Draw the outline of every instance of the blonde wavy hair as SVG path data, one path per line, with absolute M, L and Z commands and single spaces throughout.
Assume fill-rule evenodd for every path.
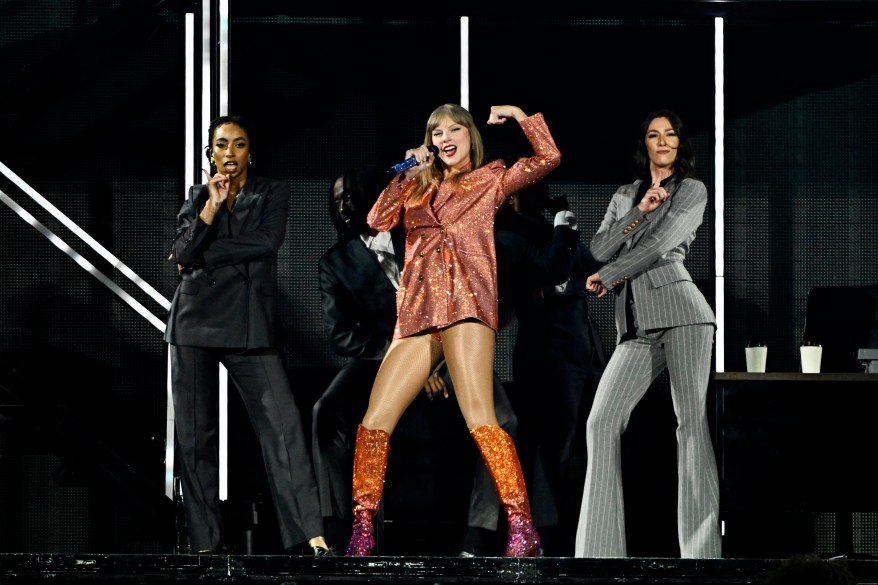
M 466 127 L 469 132 L 471 142 L 470 149 L 470 163 L 468 171 L 461 172 L 448 177 L 449 181 L 457 182 L 466 172 L 480 167 L 484 161 L 484 147 L 482 137 L 469 111 L 457 104 L 447 103 L 436 108 L 430 115 L 427 122 L 424 138 L 424 145 L 432 144 L 432 133 L 438 125 L 448 117 L 453 123 Z M 417 177 L 419 185 L 413 194 L 418 195 L 425 193 L 432 184 L 438 188 L 444 177 L 444 164 L 437 155 L 432 165 Z

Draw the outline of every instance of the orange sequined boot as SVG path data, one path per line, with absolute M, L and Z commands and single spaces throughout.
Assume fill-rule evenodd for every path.
M 352 535 L 346 552 L 346 556 L 369 556 L 375 545 L 372 519 L 377 513 L 383 490 L 389 447 L 389 434 L 381 429 L 371 430 L 359 425 L 357 433 L 354 459 L 352 496 L 354 517 Z
M 481 453 L 494 482 L 500 500 L 507 514 L 508 532 L 505 557 L 533 557 L 538 555 L 540 544 L 540 538 L 533 522 L 525 483 L 518 455 L 511 437 L 497 425 L 482 425 L 470 431 Z

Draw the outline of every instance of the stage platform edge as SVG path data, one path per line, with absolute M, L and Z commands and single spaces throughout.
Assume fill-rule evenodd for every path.
M 522 559 L 491 557 L 369 557 L 365 558 L 268 555 L 175 555 L 95 554 L 84 555 L 11 553 L 0 555 L 0 584 L 63 583 L 106 583 L 147 585 L 155 583 L 264 583 L 292 585 L 302 583 L 390 583 L 399 584 L 450 583 L 496 584 L 515 583 L 565 584 L 570 583 L 597 585 L 611 584 L 744 585 L 761 585 L 770 572 L 782 564 L 784 559 L 690 559 L 656 558 L 591 559 L 552 557 Z M 878 585 L 878 559 L 845 559 L 860 584 Z

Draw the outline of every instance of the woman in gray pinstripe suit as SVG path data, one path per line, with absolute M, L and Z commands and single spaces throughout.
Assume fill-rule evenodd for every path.
M 715 315 L 683 264 L 708 204 L 706 186 L 694 176 L 694 158 L 684 125 L 675 113 L 662 109 L 647 116 L 642 125 L 633 162 L 637 180 L 616 190 L 591 244 L 592 255 L 605 265 L 587 279 L 586 288 L 602 297 L 608 290 L 616 294 L 615 317 L 619 342 L 602 376 L 587 423 L 588 463 L 575 545 L 576 557 L 627 557 L 621 471 L 620 440 L 632 412 L 653 381 L 667 367 L 677 421 L 678 501 L 677 523 L 681 556 L 685 558 L 721 558 L 721 547 L 718 516 L 719 498 L 718 473 L 706 415 L 706 398 L 711 368 Z

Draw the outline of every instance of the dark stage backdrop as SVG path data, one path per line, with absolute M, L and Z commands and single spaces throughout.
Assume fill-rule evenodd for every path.
M 166 354 L 160 332 L 8 205 L 0 205 L 0 359 L 0 513 L 0 550 L 7 552 L 155 552 L 173 547 L 171 512 L 162 501 L 166 399 Z M 725 184 L 726 370 L 743 370 L 743 344 L 756 335 L 769 343 L 769 371 L 796 371 L 807 296 L 811 286 L 876 284 L 876 194 L 868 184 L 875 175 L 878 68 L 870 56 L 878 25 L 871 1 L 827 19 L 830 1 L 793 13 L 773 7 L 726 17 L 726 180 Z M 183 10 L 199 2 L 17 0 L 5 3 L 0 29 L 0 161 L 169 300 L 176 284 L 176 272 L 166 260 L 183 191 Z M 316 281 L 317 259 L 336 239 L 327 217 L 328 183 L 347 167 L 384 169 L 421 141 L 427 116 L 437 104 L 459 101 L 459 18 L 296 16 L 285 2 L 231 2 L 230 111 L 252 117 L 261 130 L 253 154 L 255 171 L 290 181 L 294 204 L 280 258 L 284 355 L 301 407 L 308 408 L 341 363 L 324 339 Z M 693 132 L 699 171 L 712 200 L 687 265 L 709 300 L 714 303 L 713 14 L 693 3 L 662 12 L 662 3 L 564 18 L 499 19 L 479 14 L 470 19 L 470 108 L 482 129 L 490 157 L 517 155 L 525 148 L 517 128 L 486 126 L 490 104 L 512 103 L 544 113 L 564 158 L 549 180 L 553 195 L 566 194 L 587 239 L 598 225 L 614 188 L 630 179 L 624 172 L 638 124 L 648 111 L 666 106 L 678 110 Z M 675 555 L 674 425 L 667 382 L 662 377 L 635 412 L 625 441 L 628 502 L 633 554 Z M 167 312 L 4 176 L 0 190 L 162 320 Z M 245 499 L 262 470 L 248 450 L 233 473 L 233 498 Z M 615 345 L 611 298 L 592 299 L 591 308 L 609 354 Z M 514 325 L 499 334 L 496 368 L 509 381 Z

